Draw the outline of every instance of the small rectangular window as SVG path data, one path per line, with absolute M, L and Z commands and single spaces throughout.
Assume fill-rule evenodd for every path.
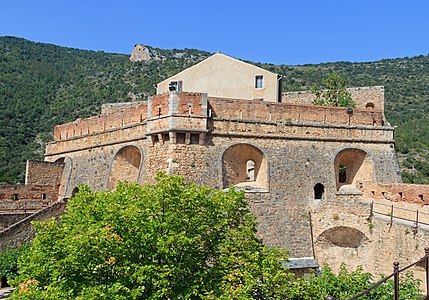
M 256 75 L 255 78 L 255 88 L 262 88 L 263 86 L 263 76 L 261 75 Z
M 12 198 L 11 196 L 12 200 L 18 200 L 18 194 L 12 194 Z
M 191 134 L 190 137 L 190 144 L 199 144 L 199 134 Z
M 185 142 L 186 134 L 184 133 L 177 133 L 176 140 L 177 144 L 185 144 Z

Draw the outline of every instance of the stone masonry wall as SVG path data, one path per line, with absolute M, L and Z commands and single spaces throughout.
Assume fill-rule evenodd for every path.
M 254 101 L 234 99 L 226 99 L 209 97 L 209 103 L 214 117 L 223 118 L 249 119 L 265 121 L 288 122 L 310 122 L 322 124 L 332 124 L 363 125 L 379 126 L 383 124 L 382 111 L 370 111 L 362 109 L 353 109 L 353 113 L 347 113 L 347 108 L 339 107 L 328 107 L 309 105 L 296 104 L 274 103 L 259 101 Z
M 53 163 L 42 161 L 28 160 L 26 170 L 26 178 L 25 185 L 42 185 L 56 186 L 61 184 L 61 179 L 64 167 L 64 165 L 59 163 Z
M 366 198 L 370 199 L 370 198 L 378 200 L 384 199 L 396 202 L 403 202 L 414 203 L 422 205 L 429 205 L 429 185 L 408 184 L 398 183 L 388 183 L 366 182 L 361 182 L 361 190 L 363 191 Z
M 400 182 L 399 170 L 394 151 L 393 128 L 381 125 L 382 113 L 355 109 L 351 115 L 343 108 L 331 108 L 269 103 L 257 101 L 209 98 L 207 125 L 203 128 L 195 116 L 189 116 L 189 102 L 192 109 L 199 109 L 196 103 L 203 103 L 203 94 L 190 94 L 178 93 L 177 113 L 182 112 L 192 130 L 208 130 L 207 136 L 202 144 L 185 144 L 178 141 L 147 138 L 148 131 L 145 122 L 114 128 L 72 138 L 56 140 L 46 146 L 46 160 L 51 161 L 67 157 L 73 162 L 69 183 L 71 188 L 85 182 L 97 191 L 106 189 L 114 157 L 123 147 L 134 146 L 140 149 L 142 161 L 139 173 L 139 182 L 153 182 L 156 172 L 161 171 L 183 175 L 190 181 L 224 190 L 223 170 L 223 154 L 228 148 L 238 144 L 248 144 L 262 152 L 267 165 L 268 181 L 263 190 L 247 191 L 250 206 L 259 223 L 258 232 L 266 244 L 285 247 L 290 250 L 292 258 L 312 256 L 311 232 L 308 211 L 314 201 L 316 183 L 324 186 L 324 199 L 334 198 L 337 192 L 335 162 L 336 154 L 345 149 L 359 149 L 366 152 L 373 168 L 376 182 Z M 169 107 L 165 101 L 171 101 L 164 95 L 151 97 L 148 114 L 155 118 L 156 106 L 161 105 L 161 113 Z M 158 130 L 178 129 L 180 134 L 181 122 L 170 122 L 156 124 Z M 201 117 L 205 117 L 202 105 Z M 154 120 L 163 121 L 163 116 Z M 153 122 L 151 117 L 146 123 Z
M 0 249 L 2 250 L 10 248 L 14 248 L 25 244 L 31 241 L 34 237 L 34 233 L 31 226 L 31 221 L 40 221 L 45 220 L 51 217 L 58 217 L 63 214 L 66 205 L 65 202 L 59 201 L 25 218 L 11 226 L 1 231 L 0 232 Z
M 372 103 L 374 106 L 374 110 L 380 111 L 384 111 L 384 86 L 373 86 L 371 87 L 363 87 L 349 88 L 347 89 L 351 94 L 352 99 L 356 102 L 356 107 L 360 109 L 365 109 L 368 103 Z M 302 105 L 306 105 L 311 104 L 316 97 L 311 91 L 300 91 L 296 92 L 286 92 L 282 93 L 282 103 L 292 103 Z

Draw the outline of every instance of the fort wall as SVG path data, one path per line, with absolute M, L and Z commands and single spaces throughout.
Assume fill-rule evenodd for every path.
M 158 170 L 185 176 L 187 180 L 219 189 L 225 189 L 234 186 L 245 190 L 251 208 L 259 222 L 258 233 L 266 244 L 285 247 L 290 250 L 292 257 L 312 257 L 312 249 L 308 211 L 318 196 L 316 189 L 317 185 L 323 189 L 320 200 L 336 198 L 338 191 L 336 158 L 340 152 L 349 151 L 350 161 L 359 161 L 353 158 L 356 152 L 365 153 L 366 159 L 365 171 L 369 168 L 376 182 L 401 182 L 394 149 L 393 128 L 383 125 L 383 112 L 358 109 L 337 108 L 247 100 L 212 98 L 203 93 L 173 93 L 150 97 L 146 115 L 140 119 L 141 112 L 136 113 L 135 123 L 129 124 L 122 123 L 123 116 L 113 112 L 102 117 L 118 118 L 111 121 L 116 127 L 87 134 L 58 139 L 48 144 L 46 150 L 46 160 L 54 161 L 66 158 L 72 166 L 68 182 L 67 196 L 71 196 L 73 191 L 79 184 L 86 183 L 96 190 L 113 189 L 117 180 L 129 180 L 141 182 L 153 182 Z M 254 164 L 253 179 L 249 183 L 244 165 L 250 161 Z M 362 166 L 357 165 L 353 168 L 357 170 Z M 71 122 L 66 126 L 75 126 Z
M 348 88 L 347 91 L 351 92 L 351 97 L 356 103 L 356 108 L 361 109 L 370 109 L 383 112 L 384 110 L 384 86 L 373 86 L 371 87 L 364 87 Z M 282 93 L 282 103 L 287 103 L 303 105 L 307 105 L 311 104 L 316 97 L 311 91 L 299 91 L 295 92 L 286 92 Z

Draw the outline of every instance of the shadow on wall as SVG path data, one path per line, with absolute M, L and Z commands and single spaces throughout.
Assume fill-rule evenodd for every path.
M 263 152 L 258 148 L 249 144 L 237 144 L 232 146 L 231 146 L 223 153 L 222 160 L 222 165 L 223 187 L 226 188 L 233 186 L 242 187 L 246 189 L 259 188 L 268 189 L 267 170 L 267 161 Z
M 374 181 L 374 166 L 372 161 L 369 156 L 365 151 L 359 149 L 351 148 L 340 151 L 336 156 L 334 164 L 335 168 L 337 191 L 344 186 L 351 186 L 352 188 L 356 188 L 359 181 Z
M 142 158 L 142 154 L 139 148 L 135 146 L 125 146 L 118 151 L 112 161 L 111 168 L 107 185 L 107 190 L 112 190 L 116 189 L 117 181 L 138 182 L 139 179 L 140 169 Z

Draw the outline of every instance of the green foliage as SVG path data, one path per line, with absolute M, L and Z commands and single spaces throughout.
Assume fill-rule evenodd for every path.
M 312 88 L 312 92 L 316 95 L 316 99 L 312 102 L 316 105 L 328 106 L 349 107 L 355 107 L 356 105 L 354 101 L 352 100 L 350 92 L 346 91 L 345 79 L 336 73 L 332 73 L 323 78 L 321 86 L 316 86 Z
M 254 218 L 250 213 L 243 192 L 232 190 L 224 192 L 185 183 L 183 177 L 159 174 L 155 185 L 119 184 L 116 192 L 93 193 L 87 186 L 81 186 L 79 192 L 68 204 L 66 212 L 59 221 L 52 219 L 48 221 L 34 224 L 36 236 L 29 251 L 20 260 L 20 275 L 14 282 L 18 287 L 12 299 L 208 299 L 269 299 L 284 298 L 290 276 L 281 266 L 281 259 L 285 258 L 286 252 L 276 249 L 267 249 L 255 236 L 256 228 Z
M 28 245 L 27 245 L 17 248 L 13 248 L 6 250 L 4 250 L 0 251 L 0 277 L 5 277 L 9 279 L 10 279 L 14 278 L 17 274 L 18 270 L 18 258 L 28 249 Z
M 364 291 L 374 284 L 374 279 L 372 274 L 364 272 L 360 267 L 353 271 L 349 272 L 343 264 L 338 275 L 335 275 L 329 267 L 324 266 L 321 273 L 317 276 L 313 275 L 308 278 L 301 278 L 296 281 L 296 285 L 293 292 L 287 299 L 292 300 L 325 300 L 328 295 L 340 300 L 344 299 L 348 299 Z M 419 288 L 420 281 L 413 278 L 412 273 L 408 273 L 400 276 L 400 299 L 420 299 Z M 393 299 L 394 288 L 393 285 L 393 280 L 389 280 L 375 289 L 365 296 L 358 299 L 365 300 L 375 299 L 380 300 L 389 300 Z

